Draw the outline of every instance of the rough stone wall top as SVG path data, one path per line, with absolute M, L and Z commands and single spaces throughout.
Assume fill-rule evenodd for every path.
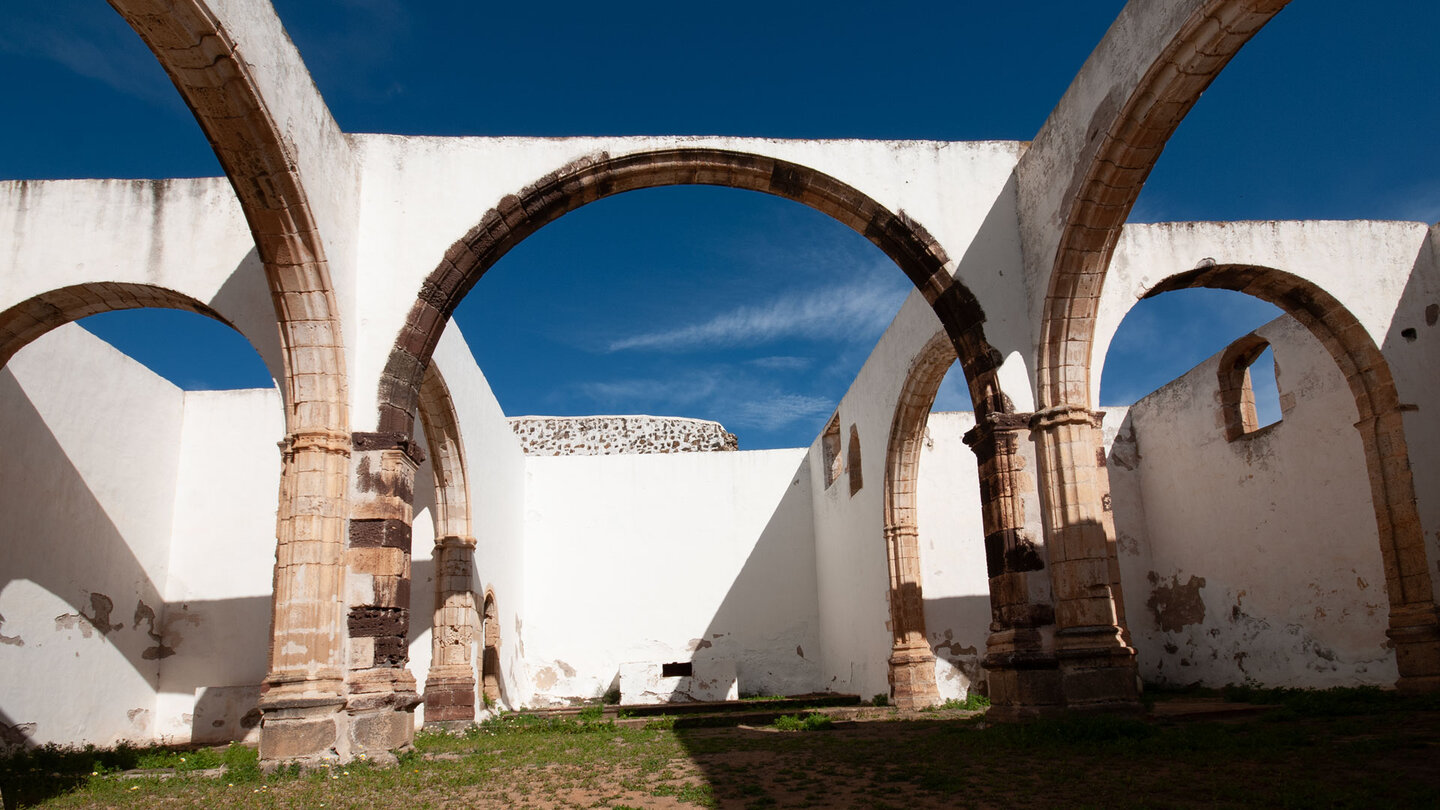
M 508 419 L 525 453 L 538 456 L 638 454 L 721 451 L 738 451 L 738 439 L 717 422 L 685 418 L 630 415 L 567 417 L 525 416 Z

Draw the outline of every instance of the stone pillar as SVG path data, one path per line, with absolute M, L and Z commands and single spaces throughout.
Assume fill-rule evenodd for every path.
M 1117 608 L 1118 585 L 1113 575 L 1113 530 L 1105 512 L 1109 507 L 1108 479 L 1095 414 L 1080 406 L 1060 406 L 1034 413 L 1030 425 L 1036 442 L 1051 585 L 1055 601 L 1055 651 L 1060 666 L 1061 686 L 1067 708 L 1086 710 L 1139 711 L 1138 688 L 1133 649 L 1126 643 Z
M 1053 649 L 1054 611 L 1050 602 L 1044 551 L 1025 531 L 1024 491 L 1033 489 L 1034 483 L 1023 471 L 1026 461 L 1020 453 L 1020 434 L 1029 430 L 1030 414 L 992 413 L 980 415 L 974 428 L 963 437 L 977 457 L 992 617 L 984 661 L 992 706 L 989 715 L 999 720 L 1013 720 L 1055 712 L 1063 706 L 1057 658 Z
M 916 526 L 909 522 L 896 525 L 886 525 L 884 530 L 890 564 L 890 589 L 892 645 L 888 676 L 895 705 L 904 710 L 914 710 L 940 703 L 938 687 L 935 680 L 935 659 L 925 635 L 918 546 L 918 531 Z
M 425 454 L 408 436 L 396 433 L 355 433 L 349 543 L 346 553 L 349 645 L 346 711 L 349 717 L 349 744 L 352 754 L 365 753 L 370 760 L 386 760 L 392 750 L 408 746 L 414 738 L 414 709 L 420 700 L 413 675 L 407 670 L 410 591 L 410 553 L 414 475 Z
M 425 724 L 467 724 L 475 720 L 476 685 L 472 647 L 476 606 L 472 587 L 476 539 L 469 537 L 446 536 L 437 539 L 433 555 L 436 562 L 436 588 L 435 611 L 432 630 L 432 659 L 425 686 Z
M 319 431 L 291 434 L 280 444 L 283 465 L 278 505 L 277 544 L 268 670 L 258 703 L 262 713 L 260 756 L 265 761 L 317 762 L 323 756 L 344 756 L 345 724 L 344 612 L 346 487 L 351 449 L 350 435 Z
M 1396 689 L 1411 693 L 1440 691 L 1440 616 L 1437 612 L 1422 531 L 1414 498 L 1414 485 L 1404 441 L 1403 413 L 1395 410 L 1385 414 L 1363 418 L 1355 425 L 1362 439 L 1377 517 L 1389 608 L 1387 635 L 1394 643 L 1399 676 Z

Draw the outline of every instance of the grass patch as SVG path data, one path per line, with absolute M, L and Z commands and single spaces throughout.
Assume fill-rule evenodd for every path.
M 1316 692 L 1261 690 L 1233 694 L 1279 707 L 1267 713 L 1219 721 L 1170 722 L 1119 716 L 1074 716 L 1012 725 L 934 715 L 848 724 L 844 734 L 772 734 L 746 728 L 672 728 L 672 718 L 657 718 L 646 728 L 619 727 L 594 714 L 570 717 L 506 715 L 457 733 L 422 732 L 396 767 L 373 767 L 362 763 L 262 774 L 254 750 L 240 745 L 194 752 L 168 748 L 63 749 L 51 746 L 0 757 L 0 785 L 8 807 L 223 807 L 227 809 L 286 807 L 643 807 L 664 801 L 700 807 L 952 806 L 960 795 L 980 806 L 1044 804 L 1060 797 L 1094 807 L 1440 807 L 1440 708 L 1435 697 L 1408 697 L 1371 689 Z M 776 728 L 822 729 L 830 718 L 799 712 L 777 722 Z M 144 766 L 156 768 L 150 775 L 120 774 Z
M 987 697 L 971 690 L 964 699 L 951 698 L 936 706 L 930 707 L 925 711 L 957 710 L 976 711 L 987 709 L 991 704 Z
M 833 720 L 827 715 L 819 713 L 810 713 L 804 716 L 792 715 L 783 715 L 775 720 L 773 724 L 778 730 L 787 731 L 804 731 L 825 730 L 833 727 Z

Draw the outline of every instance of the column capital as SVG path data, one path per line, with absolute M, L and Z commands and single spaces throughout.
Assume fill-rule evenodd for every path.
M 990 412 L 982 415 L 977 415 L 977 424 L 964 434 L 962 438 L 966 445 L 975 450 L 981 442 L 999 433 L 1008 433 L 1029 430 L 1033 414 L 1024 412 Z
M 1101 426 L 1105 415 L 1103 411 L 1092 411 L 1088 407 L 1080 405 L 1064 404 L 1040 410 L 1031 414 L 1029 426 L 1032 431 L 1045 432 L 1062 426 L 1086 424 L 1097 429 Z
M 436 548 L 457 548 L 462 549 L 473 550 L 477 547 L 477 542 L 476 538 L 470 536 L 450 535 L 435 538 L 434 544 Z
M 288 457 L 298 452 L 313 451 L 331 453 L 348 457 L 352 448 L 351 435 L 347 433 L 322 429 L 302 430 L 289 433 L 277 444 L 283 456 Z

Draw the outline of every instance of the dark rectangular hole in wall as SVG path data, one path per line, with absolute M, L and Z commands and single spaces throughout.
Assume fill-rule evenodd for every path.
M 693 666 L 692 662 L 675 662 L 662 664 L 662 677 L 691 677 L 693 674 Z

